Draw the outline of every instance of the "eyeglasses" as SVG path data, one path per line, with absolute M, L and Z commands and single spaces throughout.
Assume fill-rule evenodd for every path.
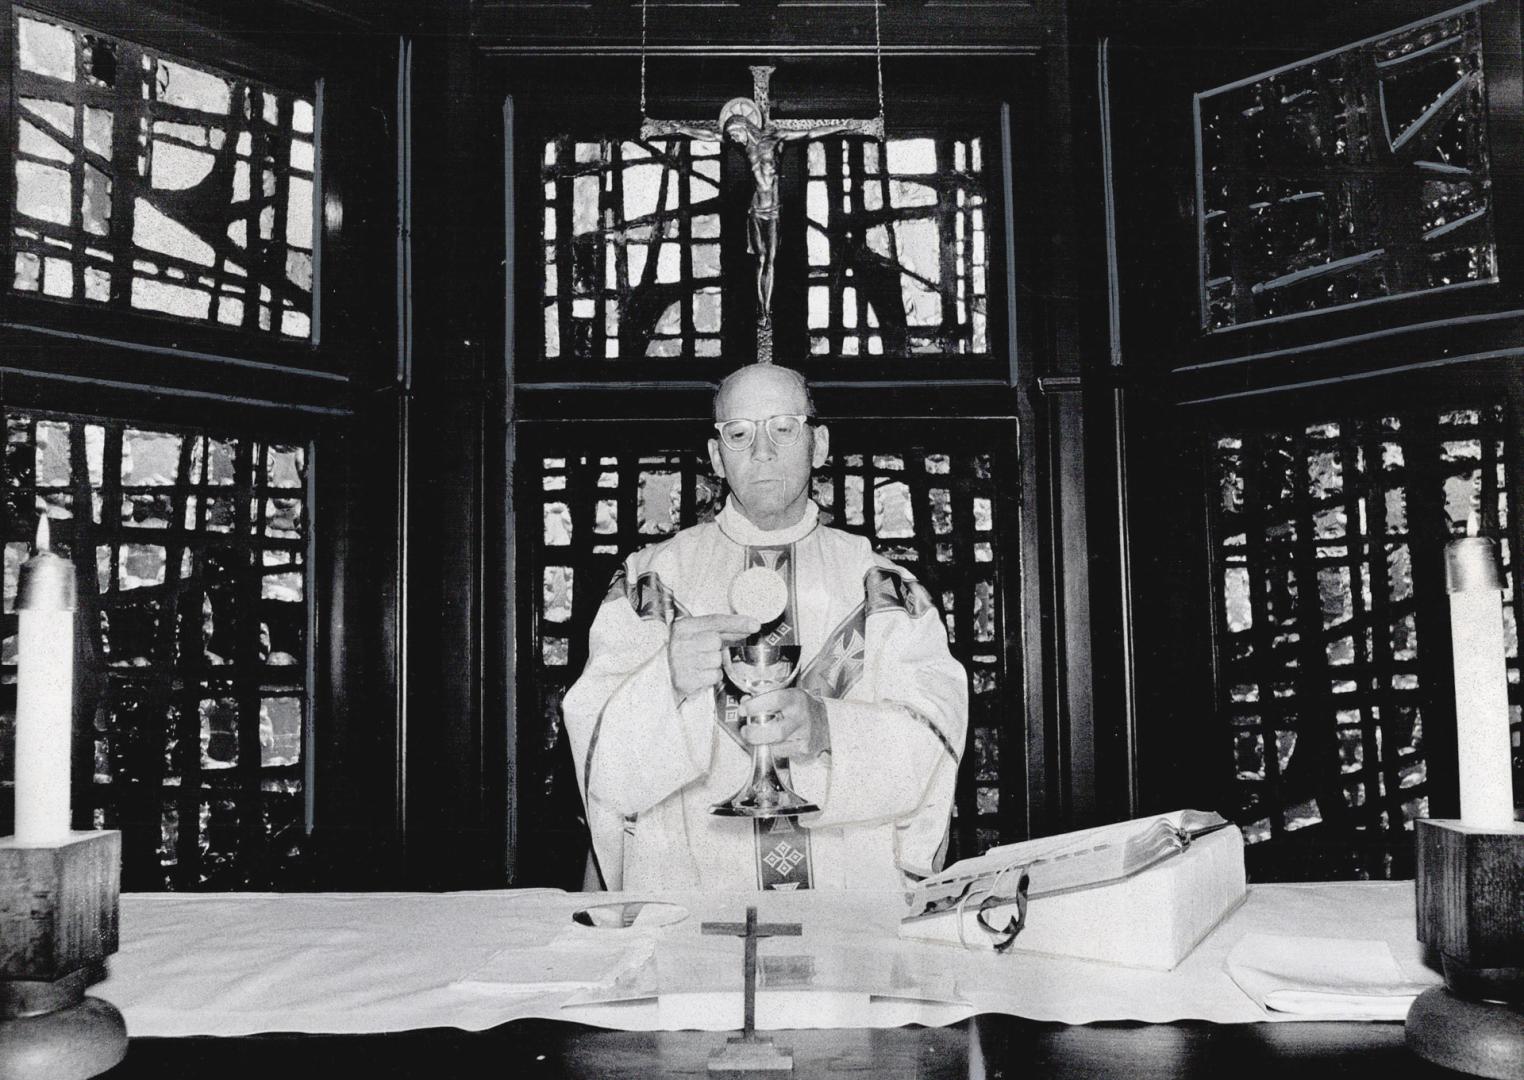
M 754 443 L 759 423 L 765 427 L 768 436 L 773 445 L 780 448 L 791 446 L 798 442 L 810 418 L 805 414 L 781 414 L 772 416 L 763 421 L 741 418 L 718 421 L 713 424 L 723 447 L 735 452 L 747 451 Z

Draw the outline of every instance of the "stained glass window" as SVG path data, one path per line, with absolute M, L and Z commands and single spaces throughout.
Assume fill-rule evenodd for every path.
M 1474 6 L 1197 95 L 1202 327 L 1209 330 L 1497 280 L 1497 259 L 1493 225 L 1480 5 Z
M 954 654 L 966 667 L 970 681 L 970 730 L 960 775 L 949 859 L 1017 838 L 1025 789 L 1023 735 L 1010 719 L 1019 714 L 1019 658 L 1007 650 L 1003 596 L 1014 595 L 1014 563 L 1001 562 L 1001 525 L 1013 536 L 1013 523 L 998 520 L 998 508 L 1013 486 L 1014 466 L 1002 456 L 1015 441 L 1007 424 L 962 424 L 955 439 L 943 427 L 906 425 L 900 439 L 842 424 L 832 424 L 835 454 L 813 480 L 813 493 L 828 523 L 869 537 L 876 550 L 906 567 L 927 587 L 944 611 Z M 579 881 L 587 838 L 567 831 L 583 812 L 560 715 L 560 700 L 585 664 L 588 628 L 624 555 L 695 523 L 712 519 L 722 504 L 724 487 L 698 452 L 643 452 L 626 448 L 643 440 L 643 433 L 604 453 L 555 450 L 519 458 L 536 466 L 531 516 L 521 520 L 520 539 L 532 556 L 533 677 L 521 681 L 519 757 L 519 826 L 527 872 L 544 874 L 557 859 L 571 859 L 559 878 Z M 855 449 L 870 439 L 877 451 Z
M 16 126 L 15 188 L 12 220 L 13 288 L 17 292 L 306 340 L 313 335 L 316 140 L 314 98 L 272 89 L 52 18 L 16 9 L 12 77 Z
M 1224 738 L 1232 741 L 1238 818 L 1249 842 L 1304 837 L 1314 844 L 1347 843 L 1348 858 L 1325 868 L 1331 875 L 1388 876 L 1412 871 L 1392 858 L 1412 855 L 1401 834 L 1429 812 L 1430 778 L 1424 726 L 1435 689 L 1423 682 L 1434 661 L 1419 662 L 1438 629 L 1424 614 L 1435 596 L 1444 610 L 1443 544 L 1475 521 L 1492 535 L 1508 535 L 1510 508 L 1503 410 L 1488 408 L 1327 421 L 1292 430 L 1222 435 L 1213 444 L 1216 484 L 1213 505 L 1217 600 L 1220 615 L 1218 708 Z M 1520 744 L 1519 667 L 1510 542 L 1501 543 L 1507 586 L 1504 603 L 1516 777 L 1524 781 Z
M 545 142 L 543 154 L 543 355 L 546 359 L 611 361 L 646 357 L 686 358 L 719 356 L 721 349 L 722 297 L 719 196 L 720 142 L 679 138 L 646 141 L 582 140 L 565 137 Z
M 806 238 L 809 275 L 807 314 L 810 354 L 847 357 L 872 355 L 951 354 L 986 355 L 989 351 L 987 308 L 989 253 L 984 177 L 984 145 L 981 137 L 941 137 L 870 139 L 837 137 L 807 144 Z
M 76 560 L 81 632 L 87 633 L 94 662 L 77 670 L 76 722 L 88 723 L 88 762 L 75 761 L 75 825 L 124 830 L 124 888 L 277 888 L 292 883 L 303 845 L 305 738 L 309 716 L 308 456 L 306 448 L 234 435 L 166 431 L 114 421 L 8 411 L 0 488 L 4 495 L 4 654 L 0 661 L 0 780 L 11 780 L 17 618 L 13 610 L 18 571 L 41 514 L 50 517 L 55 549 Z

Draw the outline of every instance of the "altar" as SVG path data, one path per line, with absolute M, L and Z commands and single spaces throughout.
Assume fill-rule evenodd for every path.
M 733 918 L 753 903 L 764 920 L 800 922 L 801 935 L 760 940 L 757 1026 L 794 1050 L 797 1076 L 840 1072 L 906 1076 L 999 1075 L 1034 1055 L 1062 1075 L 1136 1075 L 1140 1061 L 1166 1076 L 1223 1066 L 1223 1055 L 1284 1056 L 1334 1067 L 1345 1050 L 1382 1055 L 1400 1068 L 1419 1065 L 1403 1050 L 1400 1024 L 1301 1023 L 1250 998 L 1228 971 L 1229 956 L 1251 935 L 1279 935 L 1293 950 L 1295 941 L 1363 943 L 1388 950 L 1410 992 L 1438 981 L 1415 938 L 1411 883 L 1261 885 L 1175 971 L 1148 971 L 1054 956 L 988 953 L 900 940 L 896 932 L 904 898 L 888 893 L 674 894 L 620 897 L 541 890 L 436 894 L 126 895 L 122 902 L 122 945 L 97 993 L 122 1009 L 133 1043 L 113 1077 L 193 1075 L 210 1067 L 304 1073 L 320 1060 L 363 1062 L 367 1074 L 427 1061 L 430 1075 L 479 1075 L 464 1064 L 490 1056 L 515 1073 L 532 1064 L 546 1075 L 702 1074 L 709 1054 L 741 1023 L 741 941 L 700 932 L 703 920 Z M 652 899 L 680 905 L 688 916 L 668 927 L 602 930 L 574 924 L 572 913 L 605 899 Z M 1334 1004 L 1317 1018 L 1349 1015 Z

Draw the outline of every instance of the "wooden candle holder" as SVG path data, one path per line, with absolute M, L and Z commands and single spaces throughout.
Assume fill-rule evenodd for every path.
M 1487 1077 L 1510 1078 L 1524 1077 L 1524 823 L 1515 823 L 1511 829 L 1478 829 L 1450 819 L 1416 821 L 1417 935 L 1422 942 L 1440 956 L 1446 983 L 1419 996 L 1406 1018 L 1406 1042 L 1419 1056 L 1448 1068 Z
M 72 832 L 68 839 L 52 845 L 19 845 L 13 837 L 0 838 L 0 1075 L 10 1080 L 86 1080 L 116 1065 L 126 1053 L 126 1029 L 120 1012 L 108 1002 L 84 995 L 87 987 L 105 978 L 105 959 L 117 950 L 121 837 L 119 831 Z

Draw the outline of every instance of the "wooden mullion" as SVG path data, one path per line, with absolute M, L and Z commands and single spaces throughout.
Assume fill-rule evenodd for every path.
M 604 298 L 606 286 L 606 246 L 608 238 L 607 212 L 614 208 L 616 222 L 622 219 L 622 207 L 613 207 L 611 192 L 605 188 L 604 179 L 610 172 L 617 173 L 621 146 L 616 139 L 599 139 L 600 152 L 597 173 L 597 204 L 592 246 L 592 277 L 590 299 L 594 307 L 592 326 L 601 332 L 589 334 L 589 362 L 600 364 L 607 363 L 605 343 L 608 335 Z
M 78 81 L 70 87 L 67 96 L 73 107 L 73 124 L 71 153 L 72 161 L 67 165 L 70 176 L 70 230 L 74 249 L 71 261 L 72 300 L 85 303 L 84 276 L 86 236 L 83 206 L 85 167 L 87 156 L 84 137 L 85 117 L 84 96 L 78 91 L 84 81 L 81 73 L 76 69 Z M 75 38 L 76 65 L 78 69 L 78 40 Z M 17 107 L 18 124 L 21 110 Z
M 690 527 L 697 522 L 697 486 L 699 471 L 697 460 L 694 455 L 684 454 L 677 459 L 680 478 L 680 495 L 679 518 L 677 525 L 679 530 Z
M 259 730 L 259 628 L 258 605 L 261 583 L 256 561 L 264 514 L 263 444 L 253 439 L 241 439 L 235 466 L 236 507 L 233 551 L 238 557 L 238 572 L 234 587 L 239 597 L 239 617 L 236 624 L 230 693 L 236 708 L 238 759 L 234 772 L 236 794 L 231 794 L 239 816 L 239 869 L 245 872 L 262 865 L 264 830 L 263 826 Z M 208 802 L 213 801 L 213 791 L 207 791 Z
M 613 455 L 617 464 L 608 467 L 614 471 L 617 478 L 617 486 L 610 493 L 615 500 L 618 524 L 612 540 L 621 555 L 634 550 L 645 542 L 653 542 L 660 537 L 642 535 L 639 507 L 639 481 L 641 473 L 648 467 L 640 463 L 641 455 L 638 450 L 629 450 Z
M 612 339 L 618 344 L 619 360 L 625 360 L 624 336 L 628 313 L 628 301 L 631 291 L 629 276 L 628 241 L 622 228 L 605 237 L 605 245 L 611 239 L 614 244 L 615 264 L 615 286 L 611 296 L 608 290 L 606 276 L 602 285 L 605 301 L 604 312 L 600 313 L 605 331 L 605 341 Z M 624 221 L 624 181 L 627 164 L 624 159 L 623 143 L 615 141 L 611 151 L 616 165 L 611 168 L 611 186 L 610 201 L 615 210 L 615 221 L 622 225 Z M 613 300 L 620 321 L 616 332 L 607 324 L 606 314 L 608 300 Z M 605 354 L 600 360 L 607 361 L 605 344 Z
M 997 590 L 996 602 L 1002 631 L 997 637 L 996 690 L 988 707 L 995 711 L 991 718 L 998 745 L 997 781 L 1000 792 L 1001 835 L 1004 842 L 1026 839 L 1025 814 L 1027 795 L 1026 719 L 1020 707 L 1019 689 L 1023 684 L 1023 654 L 1020 641 L 1022 580 L 1019 553 L 1020 536 L 1026 526 L 1022 519 L 1021 465 L 1017 438 L 999 441 L 992 451 L 992 463 L 1006 480 L 991 484 L 991 495 L 997 530 L 1010 538 L 1008 544 L 995 544 L 992 567 Z M 1009 724 L 1000 721 L 1009 716 Z
M 1275 649 L 1276 628 L 1272 621 L 1266 580 L 1273 563 L 1265 537 L 1267 518 L 1259 493 L 1266 469 L 1266 433 L 1253 432 L 1240 437 L 1240 470 L 1244 480 L 1245 565 L 1247 570 L 1252 624 L 1250 629 L 1252 657 L 1249 667 L 1258 688 L 1259 721 L 1264 769 L 1260 808 L 1270 818 L 1272 838 L 1284 836 L 1286 800 L 1280 771 L 1277 721 L 1284 715 L 1284 709 L 1271 687 L 1281 676 Z M 1225 605 L 1225 585 L 1219 573 L 1213 587 Z
M 949 449 L 950 471 L 947 475 L 951 492 L 953 527 L 948 537 L 954 547 L 953 569 L 973 565 L 972 539 L 974 532 L 973 499 L 976 487 L 970 479 L 974 470 L 974 454 L 959 446 L 957 451 Z M 958 832 L 959 852 L 966 855 L 979 853 L 978 836 L 977 787 L 974 764 L 971 759 L 966 767 L 960 769 L 954 797 L 959 807 Z M 979 651 L 975 636 L 973 579 L 965 572 L 959 571 L 954 574 L 954 609 L 952 613 L 957 639 L 953 653 L 970 659 Z
M 1399 783 L 1399 749 L 1397 745 L 1395 716 L 1400 706 L 1399 692 L 1392 685 L 1394 669 L 1391 645 L 1392 612 L 1388 546 L 1395 543 L 1388 540 L 1386 504 L 1387 481 L 1384 460 L 1384 446 L 1388 434 L 1376 418 L 1367 430 L 1367 479 L 1370 530 L 1367 543 L 1372 580 L 1369 620 L 1375 653 L 1369 658 L 1371 675 L 1377 685 L 1371 702 L 1380 711 L 1367 742 L 1365 753 L 1369 755 L 1376 730 L 1383 736 L 1377 758 L 1367 760 L 1368 782 L 1367 803 L 1372 809 L 1372 823 L 1390 838 L 1401 830 L 1400 809 L 1394 812 L 1393 799 Z M 1383 828 L 1379 824 L 1383 812 L 1388 820 Z
M 1505 469 L 1504 497 L 1507 502 L 1507 529 L 1499 529 L 1500 537 L 1508 541 L 1510 552 L 1509 580 L 1512 588 L 1511 605 L 1515 620 L 1516 637 L 1520 626 L 1521 560 L 1521 536 L 1524 532 L 1519 513 L 1521 502 L 1518 496 L 1521 480 L 1524 476 L 1524 448 L 1516 433 L 1521 415 L 1520 399 L 1521 389 L 1518 379 L 1508 379 L 1504 390 L 1503 423 L 1500 435 L 1503 441 Z M 1524 783 L 1520 773 L 1524 771 L 1524 750 L 1517 746 L 1512 752 L 1516 807 L 1524 798 Z M 1508 693 L 1511 706 L 1519 702 L 1521 691 L 1519 684 L 1510 683 Z M 1510 727 L 1520 736 L 1519 722 L 1515 720 L 1510 708 Z M 1510 660 L 1513 667 L 1524 667 L 1524 654 Z
M 255 302 L 263 303 L 263 290 L 269 289 L 270 326 L 267 332 L 278 340 L 283 336 L 281 329 L 283 312 L 280 282 L 284 282 L 287 247 L 285 236 L 285 219 L 289 196 L 289 166 L 282 168 L 281 151 L 289 155 L 289 139 L 281 140 L 278 135 L 289 123 L 291 104 L 289 98 L 277 96 L 277 118 L 274 130 L 263 119 L 263 89 L 240 80 L 235 86 L 243 86 L 256 105 L 249 126 L 258 133 L 252 140 L 256 169 L 251 163 L 251 196 L 258 192 L 261 211 L 266 205 L 272 209 L 273 220 L 269 240 L 261 239 L 260 259 L 255 262 L 262 269 L 258 282 L 250 278 L 249 288 L 260 290 Z M 269 197 L 263 196 L 263 172 L 267 157 L 274 176 L 275 190 Z M 255 463 L 260 476 L 263 472 L 263 462 Z
M 162 671 L 164 678 L 151 683 L 144 695 L 150 703 L 148 721 L 154 726 L 143 740 L 146 748 L 143 781 L 146 789 L 151 793 L 156 837 L 162 828 L 165 759 L 169 732 L 167 721 L 174 699 L 174 680 L 167 666 Z M 179 558 L 175 547 L 165 542 L 165 585 L 158 593 L 161 598 L 159 637 L 155 651 L 172 665 L 180 622 Z M 182 437 L 178 468 L 178 481 L 171 497 L 171 513 L 173 523 L 184 519 L 183 484 L 189 465 L 191 437 Z M 120 541 L 123 533 L 120 521 L 121 499 L 119 494 L 103 506 L 103 521 L 108 510 L 113 516 L 113 530 Z M 113 544 L 113 575 L 119 572 L 120 557 Z M 117 453 L 118 480 L 121 455 Z
M 555 210 L 556 236 L 554 243 L 557 271 L 556 297 L 560 343 L 558 360 L 561 365 L 575 364 L 581 359 L 572 351 L 571 312 L 574 293 L 573 226 L 572 205 L 576 170 L 575 153 L 576 141 L 570 138 L 556 139 L 557 159 L 554 169 L 556 192 Z M 545 352 L 542 346 L 542 360 Z
M 94 765 L 81 768 L 80 763 L 93 762 L 96 739 L 95 713 L 109 698 L 109 682 L 101 674 L 105 667 L 100 626 L 93 521 L 92 493 L 89 476 L 84 423 L 71 422 L 68 426 L 71 495 L 73 508 L 71 539 L 72 566 L 77 595 L 75 629 L 86 637 L 88 655 L 92 658 L 89 669 L 76 675 L 72 719 L 73 744 L 72 753 L 75 803 L 73 827 L 87 829 L 95 827 L 88 816 L 81 820 L 82 812 L 90 808 L 87 801 L 83 805 L 78 797 L 81 792 L 95 793 Z M 110 782 L 113 788 L 128 778 L 112 775 Z
M 863 139 L 844 140 L 848 150 L 849 175 L 853 181 L 850 196 L 850 209 L 841 244 L 842 262 L 848 271 L 855 260 L 852 253 L 866 247 L 866 234 L 864 229 L 866 172 Z M 852 276 L 856 306 L 856 333 L 859 339 L 858 356 L 865 358 L 871 355 L 869 348 L 870 330 L 867 317 L 869 302 L 868 294 L 863 287 L 863 279 Z M 916 471 L 924 477 L 924 466 Z
M 960 211 L 947 185 L 934 183 L 951 175 L 955 139 L 942 135 L 935 138 L 937 171 L 932 185 L 939 190 L 936 208 L 936 220 L 939 243 L 939 289 L 942 294 L 942 320 L 938 332 L 943 352 L 953 352 L 950 347 L 961 331 L 957 315 L 957 289 L 956 222 Z
M 1299 432 L 1295 439 L 1298 474 L 1293 499 L 1298 530 L 1294 561 L 1299 579 L 1297 604 L 1300 638 L 1298 739 L 1292 760 L 1310 749 L 1309 784 L 1323 823 L 1334 831 L 1346 827 L 1351 813 L 1343 790 L 1336 717 L 1341 696 L 1333 693 L 1331 683 L 1336 673 L 1328 663 L 1326 647 L 1330 636 L 1323 623 L 1320 566 L 1317 557 L 1316 517 L 1317 505 L 1311 494 L 1309 469 L 1315 447 L 1336 452 L 1339 443 Z M 1341 463 L 1341 494 L 1349 470 Z M 1347 420 L 1339 419 L 1341 437 Z
M 820 141 L 827 162 L 823 179 L 825 183 L 827 210 L 826 233 L 827 243 L 827 264 L 825 268 L 827 293 L 827 310 L 824 331 L 829 343 L 829 355 L 840 356 L 844 333 L 843 261 L 842 252 L 845 236 L 832 223 L 845 216 L 840 207 L 840 198 L 845 190 L 845 178 L 842 174 L 840 148 L 846 142 L 838 136 Z M 806 324 L 809 320 L 809 298 L 806 290 Z M 807 174 L 804 181 L 806 198 L 810 179 Z M 805 231 L 807 243 L 808 227 L 806 223 Z
M 178 835 L 179 865 L 184 886 L 194 888 L 200 885 L 199 812 L 201 780 L 200 757 L 200 709 L 203 695 L 210 695 L 202 612 L 209 596 L 206 584 L 206 559 L 203 551 L 198 574 L 192 579 L 194 586 L 181 604 L 186 616 L 180 626 L 181 658 L 177 673 L 181 677 L 178 698 L 181 718 L 178 748 L 179 769 L 181 774 Z M 203 451 L 200 471 L 182 479 L 188 480 L 187 495 L 192 491 L 198 494 L 196 524 L 197 531 L 205 528 L 209 487 L 206 482 L 211 470 L 212 440 L 204 436 L 187 436 L 187 442 L 200 439 Z M 194 852 L 194 862 L 187 863 L 186 851 Z
M 904 454 L 905 470 L 903 478 L 907 486 L 912 513 L 912 521 L 916 523 L 915 534 L 912 541 L 918 553 L 920 566 L 916 568 L 917 576 L 926 581 L 929 587 L 939 582 L 943 573 L 936 559 L 937 535 L 933 529 L 934 511 L 930 494 L 932 486 L 925 466 L 929 450 L 923 444 L 905 448 Z
M 259 286 L 255 268 L 262 264 L 262 242 L 259 233 L 259 219 L 263 197 L 256 197 L 256 192 L 262 192 L 262 181 L 259 171 L 260 145 L 254 134 L 256 124 L 253 88 L 241 80 L 233 89 L 228 137 L 236 173 L 237 161 L 245 160 L 249 174 L 249 196 L 245 202 L 243 220 L 246 243 L 241 256 L 251 270 L 245 285 L 243 318 L 241 328 L 250 333 L 259 333 L 258 308 L 260 303 Z M 247 158 L 240 158 L 237 152 L 237 140 L 246 131 L 250 137 L 250 152 Z M 239 98 L 246 102 L 250 115 L 246 120 L 239 120 Z
M 1450 630 L 1443 570 L 1443 548 L 1451 537 L 1446 522 L 1443 492 L 1444 467 L 1440 463 L 1442 433 L 1431 406 L 1404 417 L 1405 455 L 1409 479 L 1408 494 L 1409 547 L 1412 564 L 1423 723 L 1422 759 L 1426 762 L 1426 782 L 1405 790 L 1406 798 L 1397 800 L 1399 810 L 1402 802 L 1429 795 L 1431 815 L 1445 816 L 1458 809 L 1458 789 L 1453 770 L 1455 766 L 1453 676 L 1450 670 Z M 1437 773 L 1448 774 L 1436 784 Z
M 562 454 L 565 465 L 566 486 L 563 490 L 572 522 L 572 547 L 565 552 L 568 564 L 579 574 L 591 577 L 590 570 L 597 562 L 592 549 L 601 539 L 594 531 L 598 495 L 597 478 L 600 471 L 595 450 L 582 457 L 573 449 Z M 556 678 L 556 673 L 545 665 L 543 654 L 544 623 L 542 606 L 543 570 L 550 560 L 542 557 L 535 567 L 540 577 L 532 584 L 535 590 L 533 607 L 541 645 L 536 658 L 547 678 Z M 587 644 L 571 634 L 568 641 L 568 667 L 585 658 Z M 607 581 L 589 583 L 595 591 L 607 588 Z
M 1381 716 L 1379 687 L 1373 692 L 1371 684 L 1374 661 L 1370 650 L 1375 647 L 1375 621 L 1372 613 L 1376 606 L 1375 555 L 1379 547 L 1378 535 L 1361 527 L 1360 507 L 1363 501 L 1370 509 L 1365 516 L 1366 523 L 1382 521 L 1373 505 L 1371 477 L 1373 465 L 1379 469 L 1379 460 L 1364 452 L 1366 423 L 1352 421 L 1343 427 L 1339 444 L 1344 464 L 1340 502 L 1345 512 L 1345 560 L 1350 572 L 1352 672 L 1358 687 L 1362 765 L 1350 776 L 1364 787 L 1363 804 L 1351 809 L 1356 820 L 1363 818 L 1373 834 L 1380 834 L 1380 802 L 1376 791 L 1382 753 L 1375 734 Z M 1370 607 L 1366 605 L 1364 594 L 1367 581 L 1370 587 Z M 1355 470 L 1363 455 L 1364 468 Z
M 113 255 L 109 307 L 125 311 L 131 311 L 131 284 L 133 276 L 133 239 L 136 198 L 147 186 L 147 178 L 138 173 L 138 156 L 149 153 L 149 148 L 139 145 L 139 121 L 147 115 L 147 106 L 141 94 L 148 77 L 141 66 L 146 53 L 130 43 L 119 40 L 117 77 L 114 100 L 110 110 L 112 118 L 110 225 L 101 246 Z
M 987 644 L 995 662 L 975 664 L 975 671 L 995 671 L 999 686 L 1004 684 L 1005 623 L 998 561 L 981 563 L 973 555 L 968 565 L 975 578 L 975 585 L 987 575 L 990 591 L 992 641 Z M 1004 767 L 1005 751 L 1018 740 L 1009 738 L 994 722 L 984 724 L 994 737 L 1001 766 L 994 781 L 976 782 L 974 794 L 976 805 L 979 788 L 994 787 L 998 802 L 996 813 L 980 815 L 980 819 L 993 828 L 1002 841 L 1010 839 L 1005 829 L 1011 817 L 1011 800 L 1007 780 L 1019 774 Z M 983 541 L 974 540 L 975 547 L 979 542 L 988 543 L 994 553 L 1001 520 L 1002 502 L 997 498 L 992 481 L 996 466 L 993 450 L 985 450 L 990 459 L 991 479 L 973 482 L 973 490 L 989 500 L 992 528 Z M 985 721 L 993 721 L 986 704 L 982 706 Z M 981 441 L 979 447 L 984 448 L 989 445 Z
M 691 174 L 692 170 L 691 140 L 684 140 L 680 143 L 671 171 L 678 185 L 677 240 L 679 247 L 679 279 L 684 293 L 679 305 L 680 327 L 680 356 L 689 357 L 696 355 L 696 333 L 693 315 L 695 296 L 691 202 L 692 186 Z

